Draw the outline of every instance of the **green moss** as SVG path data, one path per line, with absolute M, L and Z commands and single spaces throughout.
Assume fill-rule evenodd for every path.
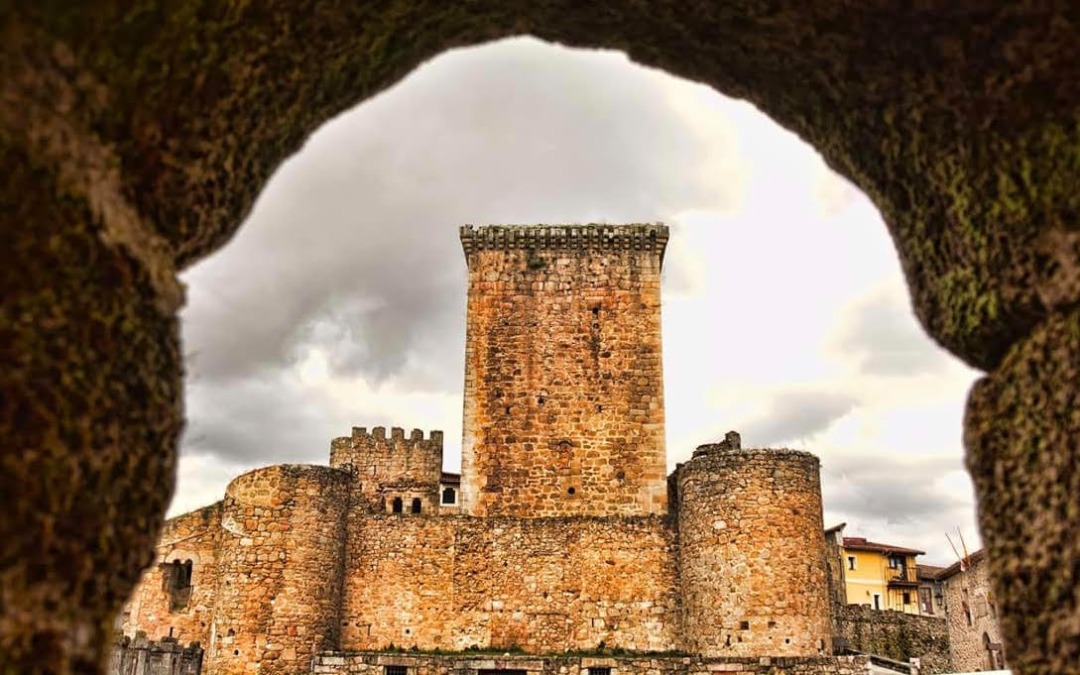
M 942 329 L 953 335 L 970 335 L 980 333 L 984 326 L 995 321 L 1000 316 L 1000 304 L 997 292 L 981 284 L 972 270 L 967 267 L 959 267 L 945 274 L 940 279 L 937 292 L 944 309 L 945 322 Z

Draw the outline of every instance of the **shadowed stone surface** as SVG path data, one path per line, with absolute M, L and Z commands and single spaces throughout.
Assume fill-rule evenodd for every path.
M 1080 396 L 1075 385 L 1080 381 L 1080 309 L 1052 317 L 1012 350 L 997 371 L 976 383 L 970 395 L 965 423 L 968 468 L 973 475 L 980 498 L 980 525 L 987 536 L 987 557 L 997 596 L 1004 605 L 998 617 L 1006 640 L 1006 657 L 1015 672 L 1066 673 L 1080 668 L 1080 539 L 1077 535 L 1077 523 L 1080 518 L 1080 464 L 1076 461 L 1080 436 Z
M 0 316 L 0 489 L 3 500 L 0 555 L 0 672 L 86 672 L 96 668 L 108 647 L 111 616 L 151 559 L 152 544 L 171 493 L 174 476 L 174 449 L 181 424 L 181 369 L 176 319 L 157 310 L 145 274 L 131 257 L 104 245 L 89 225 L 95 219 L 83 200 L 65 195 L 50 172 L 8 146 L 0 145 L 15 171 L 7 174 L 8 189 L 0 195 L 0 211 L 35 236 L 5 237 L 0 283 L 5 297 Z
M 1073 1 L 1000 3 L 948 0 L 921 3 L 812 1 L 614 2 L 585 6 L 572 0 L 459 4 L 417 0 L 226 3 L 213 0 L 81 4 L 45 0 L 0 11 L 0 147 L 4 150 L 3 226 L 0 402 L 2 489 L 9 503 L 0 526 L 5 545 L 0 557 L 0 671 L 51 658 L 54 671 L 88 666 L 102 650 L 105 626 L 148 557 L 170 489 L 180 412 L 180 368 L 173 313 L 182 300 L 174 269 L 208 253 L 231 237 L 274 168 L 326 119 L 394 83 L 418 64 L 446 49 L 525 32 L 573 45 L 624 49 L 636 60 L 747 99 L 808 141 L 877 203 L 897 245 L 919 318 L 936 340 L 972 365 L 992 371 L 1012 345 L 1055 312 L 1067 313 L 1080 299 L 1080 8 Z M 1027 499 L 1028 490 L 1050 490 L 1042 466 L 1069 466 L 1078 453 L 1075 416 L 1037 417 L 1041 404 L 1026 401 L 1014 432 L 970 433 L 968 441 L 992 455 L 1028 452 L 1006 482 L 985 459 L 971 462 L 983 508 L 982 525 L 999 584 L 1009 652 L 1024 672 L 1050 672 L 1076 654 L 1076 599 L 1067 600 L 1058 542 L 1080 540 L 1078 514 L 1053 499 Z M 1017 392 L 1042 391 L 1075 404 L 1076 374 L 1046 361 Z M 1076 350 L 1065 348 L 1068 322 L 1053 320 L 1009 358 L 1033 363 L 1040 334 L 1077 363 Z M 988 387 L 1020 376 L 1008 367 L 979 388 L 971 404 L 976 424 Z M 993 506 L 1013 499 L 1027 511 L 1025 530 L 1015 521 L 1016 510 Z M 1001 576 L 1015 567 L 1024 579 Z

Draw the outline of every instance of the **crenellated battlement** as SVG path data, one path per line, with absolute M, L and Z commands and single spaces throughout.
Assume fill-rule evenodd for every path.
M 336 467 L 350 464 L 355 465 L 360 458 L 365 462 L 376 456 L 386 457 L 397 454 L 429 454 L 441 457 L 443 445 L 443 432 L 439 430 L 431 430 L 425 438 L 425 432 L 420 429 L 414 429 L 406 436 L 405 429 L 398 427 L 391 427 L 388 435 L 386 427 L 378 426 L 369 430 L 365 427 L 353 427 L 351 435 L 334 438 L 331 442 L 330 465 Z
M 330 466 L 348 471 L 360 485 L 357 496 L 374 508 L 393 498 L 420 497 L 426 506 L 423 512 L 432 512 L 437 506 L 442 467 L 443 431 L 433 430 L 427 433 L 419 429 L 413 429 L 407 435 L 405 429 L 398 427 L 387 428 L 382 426 L 370 428 L 364 427 L 353 427 L 350 435 L 332 439 L 330 451 Z M 401 490 L 408 486 L 407 495 Z
M 668 242 L 669 230 L 665 224 L 602 225 L 597 224 L 544 226 L 510 225 L 495 225 L 483 226 L 465 225 L 460 228 L 460 238 L 465 254 L 483 250 L 630 250 L 657 252 L 662 255 Z
M 412 429 L 407 439 L 403 428 L 391 427 L 388 439 L 385 427 L 380 426 L 372 428 L 370 432 L 364 427 L 352 427 L 351 441 L 360 442 L 380 442 L 389 440 L 399 445 L 415 445 L 425 441 L 430 446 L 436 444 L 441 449 L 443 441 L 443 432 L 439 430 L 431 430 L 427 439 L 425 439 L 424 431 L 420 429 Z

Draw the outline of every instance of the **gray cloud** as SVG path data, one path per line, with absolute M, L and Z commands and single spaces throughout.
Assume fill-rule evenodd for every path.
M 857 362 L 859 370 L 863 374 L 885 376 L 905 376 L 940 373 L 948 364 L 949 356 L 925 335 L 915 319 L 903 288 L 888 286 L 879 288 L 863 297 L 853 305 L 833 337 L 830 346 L 833 350 Z
M 328 350 L 333 370 L 381 381 L 396 375 L 417 386 L 452 392 L 461 388 L 465 268 L 455 229 L 463 223 L 511 222 L 656 221 L 684 208 L 720 208 L 730 196 L 729 183 L 716 170 L 717 141 L 686 122 L 666 96 L 663 76 L 630 66 L 622 55 L 574 52 L 529 40 L 514 40 L 476 50 L 450 53 L 421 68 L 398 87 L 327 125 L 276 173 L 238 237 L 218 255 L 187 273 L 191 301 L 183 316 L 185 344 L 195 376 L 228 381 L 292 364 L 312 346 Z
M 840 520 L 848 522 L 847 535 L 883 539 L 890 543 L 927 551 L 926 562 L 947 564 L 954 561 L 944 534 L 962 527 L 971 547 L 978 547 L 978 537 L 973 528 L 974 502 L 970 487 L 946 487 L 936 482 L 944 475 L 963 472 L 961 456 L 901 457 L 867 449 L 865 454 L 822 457 L 823 496 L 828 526 Z
M 857 404 L 857 400 L 847 394 L 823 391 L 799 391 L 784 391 L 775 395 L 764 413 L 741 424 L 739 429 L 747 445 L 760 446 L 773 446 L 786 441 L 795 441 L 808 438 L 827 429 L 831 424 L 848 414 Z
M 966 506 L 970 503 L 959 495 L 941 491 L 934 483 L 934 479 L 950 471 L 963 471 L 961 456 L 947 457 L 899 458 L 868 449 L 866 455 L 830 457 L 823 461 L 823 479 L 830 486 L 829 509 L 857 513 L 864 517 L 878 519 L 891 524 L 915 521 L 947 511 L 958 506 Z
M 330 438 L 348 434 L 352 420 L 335 415 L 333 406 L 328 406 L 318 393 L 298 384 L 291 378 L 279 376 L 250 377 L 241 382 L 223 383 L 208 381 L 191 384 L 188 389 L 189 421 L 182 443 L 186 453 L 212 455 L 224 462 L 246 466 L 255 463 L 262 465 L 280 462 L 326 463 L 328 455 Z

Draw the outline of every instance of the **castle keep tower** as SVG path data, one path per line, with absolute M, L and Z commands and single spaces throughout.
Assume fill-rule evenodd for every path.
M 474 515 L 533 517 L 588 515 L 592 516 L 656 514 L 666 510 L 663 386 L 661 358 L 660 272 L 669 231 L 665 225 L 574 226 L 537 227 L 507 226 L 461 227 L 460 235 L 468 266 L 468 293 L 462 481 L 463 510 Z

